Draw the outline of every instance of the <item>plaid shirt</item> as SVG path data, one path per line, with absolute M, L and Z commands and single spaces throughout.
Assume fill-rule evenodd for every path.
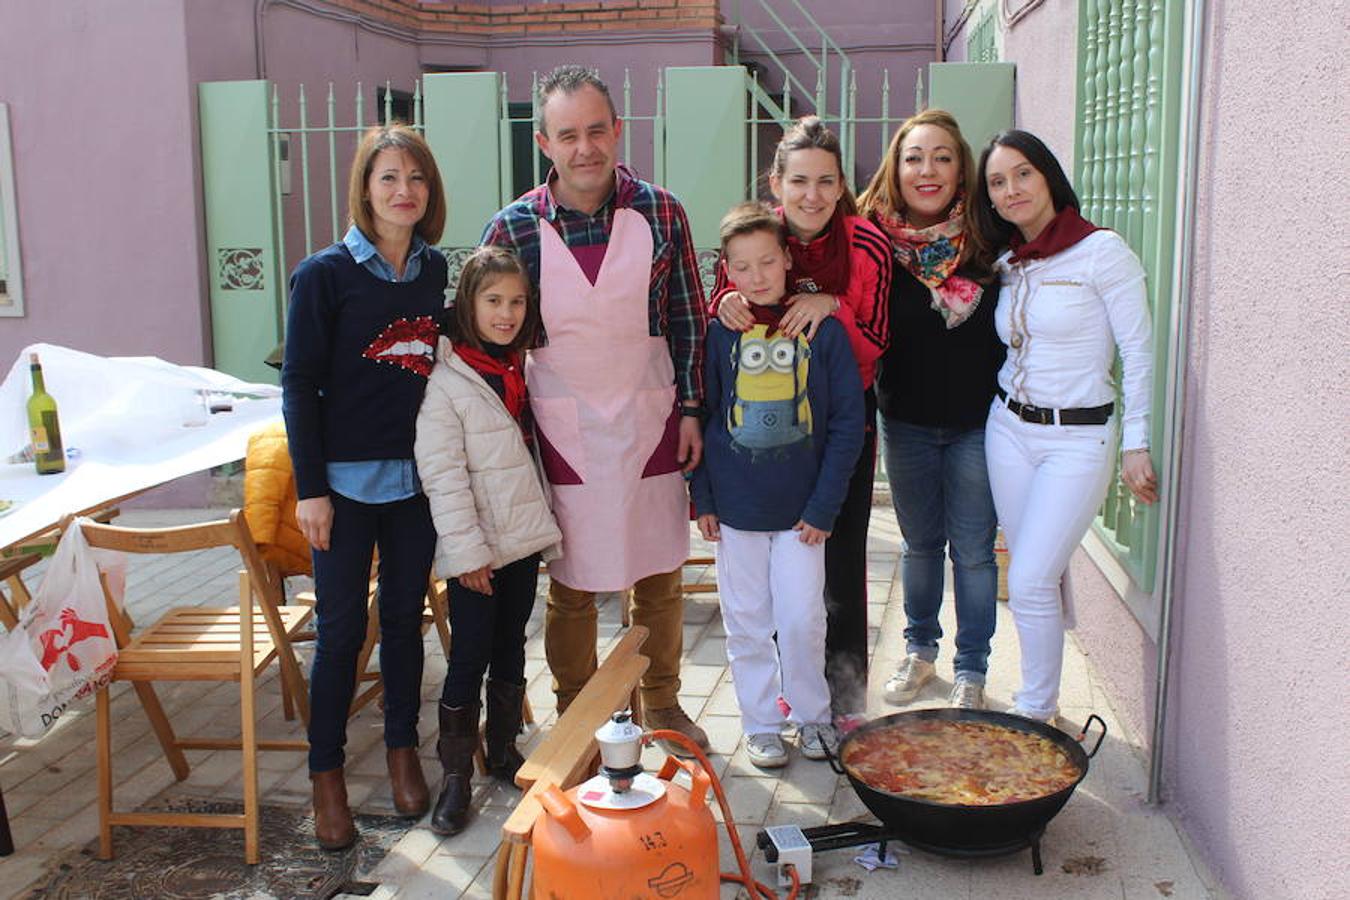
M 676 386 L 681 401 L 702 404 L 703 345 L 708 318 L 687 216 L 676 198 L 664 189 L 641 180 L 624 166 L 617 166 L 615 191 L 592 216 L 559 205 L 549 186 L 556 176 L 552 171 L 544 184 L 526 193 L 495 215 L 486 227 L 480 243 L 508 247 L 522 256 L 534 284 L 539 285 L 540 267 L 539 221 L 550 221 L 569 248 L 608 243 L 615 210 L 625 207 L 641 214 L 652 228 L 653 252 L 648 298 L 649 335 L 666 337 L 674 365 Z

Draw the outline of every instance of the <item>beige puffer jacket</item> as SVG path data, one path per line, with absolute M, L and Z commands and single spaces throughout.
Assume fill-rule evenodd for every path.
M 560 531 L 551 512 L 536 463 L 500 397 L 453 349 L 448 338 L 439 338 L 437 356 L 417 419 L 414 449 L 418 473 L 427 496 L 438 539 L 434 568 L 439 579 L 456 577 L 488 565 L 494 570 L 541 550 L 545 561 L 559 557 Z

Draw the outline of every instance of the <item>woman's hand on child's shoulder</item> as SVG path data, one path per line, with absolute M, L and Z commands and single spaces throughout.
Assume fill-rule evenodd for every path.
M 749 303 L 739 291 L 731 291 L 723 296 L 719 303 L 717 311 L 717 317 L 720 323 L 729 330 L 740 332 L 748 331 L 754 325 L 754 318 L 749 308 Z
M 839 300 L 832 294 L 808 294 L 798 293 L 789 297 L 786 302 L 788 309 L 781 319 L 780 328 L 786 337 L 793 338 L 804 333 L 807 341 L 813 340 L 821 323 L 832 316 L 839 306 Z
M 799 520 L 792 530 L 799 532 L 799 540 L 808 545 L 817 545 L 821 544 L 830 536 L 830 532 L 819 529 L 807 523 L 803 520 Z
M 715 514 L 704 514 L 697 517 L 697 525 L 703 539 L 710 542 L 716 542 L 720 541 L 720 530 L 718 518 Z

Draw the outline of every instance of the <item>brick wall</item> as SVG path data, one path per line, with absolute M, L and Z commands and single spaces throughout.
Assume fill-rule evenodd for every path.
M 418 2 L 414 0 L 329 0 L 331 5 L 374 19 L 420 32 L 498 35 L 610 31 L 654 31 L 715 29 L 722 21 L 718 0 L 578 0 L 574 2 L 537 2 L 510 4 L 495 4 L 467 2 Z

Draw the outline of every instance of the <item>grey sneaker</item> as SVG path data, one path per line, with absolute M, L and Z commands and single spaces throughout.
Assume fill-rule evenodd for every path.
M 786 749 L 779 735 L 775 733 L 760 733 L 749 735 L 746 740 L 746 752 L 751 763 L 760 768 L 779 768 L 787 765 L 788 757 Z
M 914 699 L 926 683 L 935 676 L 935 664 L 911 653 L 900 664 L 896 671 L 886 682 L 884 693 L 885 700 L 891 704 L 900 705 L 908 703 Z
M 810 723 L 802 726 L 799 733 L 798 743 L 799 749 L 804 758 L 815 760 L 821 760 L 827 757 L 826 747 L 832 753 L 836 753 L 838 745 L 837 733 L 832 725 L 823 723 Z
M 984 684 L 957 674 L 947 705 L 954 708 L 980 710 L 985 709 Z

